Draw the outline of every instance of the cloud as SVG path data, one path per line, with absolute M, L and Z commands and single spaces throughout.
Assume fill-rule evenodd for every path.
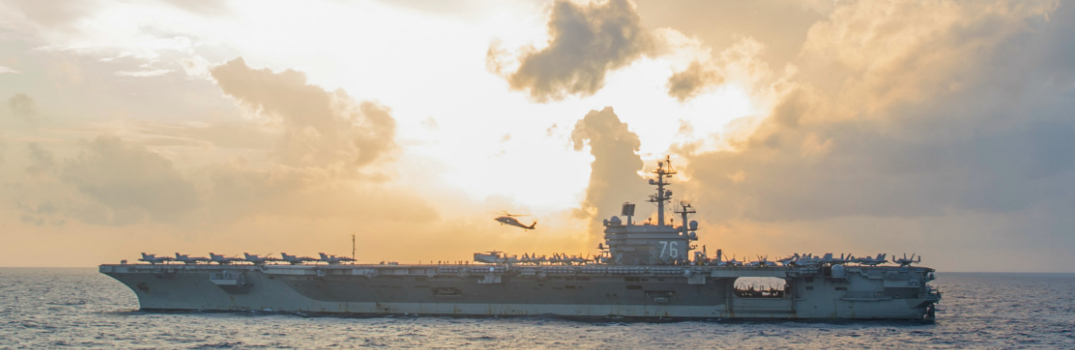
M 527 48 L 520 53 L 518 69 L 506 76 L 512 89 L 528 91 L 532 99 L 541 102 L 563 99 L 567 95 L 587 96 L 596 93 L 604 84 L 606 72 L 623 67 L 644 56 L 655 54 L 656 47 L 652 34 L 641 26 L 641 20 L 633 3 L 626 0 L 612 0 L 602 3 L 580 4 L 564 0 L 556 0 L 552 6 L 548 24 L 549 38 L 547 47 L 541 49 Z M 503 69 L 497 58 L 505 53 L 494 44 L 489 50 L 487 63 L 495 73 Z
M 121 139 L 111 135 L 77 143 L 77 155 L 60 157 L 67 144 L 56 139 L 25 144 L 26 156 L 20 158 L 20 171 L 0 174 L 13 177 L 16 189 L 3 196 L 4 204 L 15 209 L 29 224 L 60 223 L 68 219 L 92 225 L 125 226 L 140 224 L 158 224 L 182 230 L 198 227 L 222 227 L 262 219 L 281 220 L 334 219 L 388 221 L 428 222 L 437 218 L 439 213 L 414 191 L 398 188 L 390 182 L 396 150 L 395 122 L 388 108 L 374 102 L 357 102 L 341 90 L 331 92 L 307 83 L 303 73 L 291 70 L 279 72 L 249 68 L 241 58 L 211 68 L 211 76 L 221 90 L 250 112 L 266 119 L 234 123 L 170 123 L 143 121 L 126 122 L 118 133 L 138 135 Z M 28 106 L 29 97 L 18 95 L 12 99 L 11 106 Z M 168 159 L 176 159 L 184 168 L 180 169 Z
M 1056 11 L 1055 3 L 991 3 L 883 1 L 840 4 L 825 21 L 812 26 L 799 61 L 799 75 L 780 81 L 773 109 L 757 126 L 736 130 L 732 149 L 689 156 L 688 174 L 710 222 L 803 223 L 914 219 L 924 223 L 910 232 L 947 227 L 943 232 L 932 232 L 939 248 L 962 240 L 1009 239 L 1016 233 L 993 229 L 969 230 L 982 215 L 992 215 L 1008 222 L 1025 222 L 1030 216 L 1049 223 L 1021 230 L 1016 236 L 1029 241 L 1044 241 L 1071 227 L 1065 216 L 1075 208 L 1075 192 L 1066 185 L 1075 180 L 1075 120 L 1070 118 L 1075 90 L 1075 69 L 1069 63 L 1075 54 L 1075 46 L 1060 38 L 1075 27 L 1075 10 Z M 876 233 L 820 232 L 819 240 L 880 239 Z
M 694 97 L 706 86 L 722 82 L 723 78 L 716 72 L 703 67 L 701 63 L 694 61 L 686 70 L 673 74 L 669 79 L 667 85 L 669 95 L 682 102 Z
M 317 218 L 340 217 L 361 220 L 383 220 L 422 223 L 437 219 L 438 213 L 422 198 L 408 190 L 378 185 L 378 181 L 362 178 L 356 178 L 335 168 L 301 167 L 274 165 L 267 169 L 254 166 L 242 159 L 231 162 L 216 164 L 206 169 L 211 185 L 206 213 L 212 222 L 230 222 L 246 218 L 267 217 L 281 218 L 286 217 Z
M 772 73 L 768 64 L 759 58 L 765 47 L 762 43 L 751 37 L 737 37 L 735 42 L 715 56 L 693 61 L 683 70 L 675 73 L 667 80 L 668 95 L 675 98 L 680 102 L 685 102 L 703 93 L 709 88 L 728 82 L 735 82 L 742 86 L 757 86 L 772 78 Z
M 117 76 L 130 77 L 151 77 L 163 75 L 168 73 L 173 70 L 167 69 L 153 69 L 151 70 L 127 71 L 119 71 L 115 73 Z
M 641 144 L 637 134 L 629 130 L 627 124 L 621 122 L 610 106 L 599 111 L 593 110 L 577 122 L 571 134 L 571 141 L 576 151 L 581 151 L 588 145 L 594 160 L 591 165 L 591 175 L 582 205 L 582 217 L 591 218 L 606 218 L 619 214 L 618 209 L 623 202 L 636 200 L 644 196 L 647 191 L 645 182 L 637 173 L 643 169 L 643 162 L 638 153 Z M 601 231 L 599 220 L 591 220 L 590 231 L 595 234 Z
M 0 74 L 10 73 L 11 74 L 20 74 L 21 72 L 11 68 L 3 66 L 0 66 Z
M 55 163 L 53 154 L 36 143 L 28 143 L 27 147 L 30 157 L 30 165 L 25 169 L 31 176 L 41 176 L 48 172 L 53 170 Z
M 175 169 L 170 161 L 142 147 L 130 145 L 115 137 L 101 136 L 92 141 L 82 142 L 79 155 L 64 162 L 60 175 L 62 181 L 110 209 L 111 214 L 95 220 L 115 224 L 125 224 L 141 221 L 144 216 L 159 221 L 170 221 L 198 206 L 198 195 L 194 185 Z M 40 152 L 39 148 L 29 147 L 32 153 Z
M 1024 74 L 1004 67 L 1018 63 L 1033 72 L 1033 62 L 1024 62 L 1011 51 L 1027 22 L 1045 14 L 1046 6 L 1035 11 L 1022 7 L 984 7 L 938 2 L 928 6 L 921 3 L 877 2 L 846 5 L 835 10 L 829 20 L 812 28 L 803 58 L 811 64 L 831 66 L 828 72 L 794 82 L 796 87 L 786 90 L 762 125 L 740 144 L 738 150 L 701 155 L 692 162 L 700 179 L 711 179 L 721 196 L 749 197 L 736 212 L 763 220 L 813 219 L 849 215 L 935 215 L 947 208 L 972 208 L 984 205 L 981 195 L 1005 192 L 990 188 L 1018 187 L 1032 182 L 1001 183 L 1018 179 L 1020 172 L 1036 173 L 1052 166 L 1064 168 L 1068 158 L 1042 150 L 1067 150 L 1062 136 L 1074 129 L 1059 116 L 1064 104 L 1033 108 L 1040 101 L 1018 93 L 1004 97 L 1004 91 L 1032 91 L 1036 82 L 1015 77 Z M 997 123 L 1011 121 L 1019 107 L 1036 109 L 1036 113 L 1002 128 Z M 849 30 L 852 23 L 877 23 L 870 32 Z M 739 172 L 744 174 L 738 184 L 731 183 L 726 175 Z M 830 84 L 821 76 L 844 78 L 842 85 Z M 976 185 L 964 176 L 985 181 Z M 1018 202 L 1009 196 L 1008 206 Z M 885 23 L 918 24 L 890 26 Z M 873 53 L 864 57 L 859 50 Z M 903 45 L 888 45 L 896 40 Z
M 250 68 L 241 57 L 213 67 L 208 71 L 223 91 L 251 111 L 278 120 L 282 128 L 282 136 L 271 154 L 274 162 L 267 165 L 255 165 L 243 158 L 211 166 L 206 169 L 211 189 L 208 212 L 214 221 L 228 221 L 255 216 L 346 217 L 424 222 L 438 218 L 438 213 L 416 194 L 387 186 L 387 163 L 394 159 L 398 146 L 395 139 L 396 122 L 387 107 L 370 101 L 357 102 L 341 90 L 330 92 L 320 87 L 308 84 L 304 73 L 292 70 L 277 71 Z
M 197 14 L 209 16 L 222 16 L 231 14 L 231 10 L 226 2 L 222 2 L 209 0 L 165 0 L 166 3 L 182 10 Z
M 333 164 L 354 168 L 366 166 L 381 160 L 390 159 L 399 147 L 395 142 L 395 121 L 386 107 L 373 102 L 356 102 L 342 90 L 329 92 L 317 86 L 307 84 L 305 74 L 294 70 L 287 70 L 277 73 L 267 69 L 254 69 L 248 66 L 242 58 L 238 58 L 212 68 L 209 72 L 224 92 L 251 110 L 281 119 L 285 134 L 275 154 L 278 160 L 285 164 L 297 166 L 321 166 Z
M 34 100 L 25 94 L 23 93 L 18 93 L 8 99 L 8 106 L 13 114 L 24 117 L 31 117 L 36 115 L 36 106 Z
M 81 19 L 89 16 L 98 10 L 100 3 L 96 1 L 59 0 L 46 3 L 30 0 L 12 0 L 0 5 L 0 12 L 5 14 L 7 25 L 14 27 L 30 27 L 40 30 L 51 29 L 70 30 L 72 25 Z

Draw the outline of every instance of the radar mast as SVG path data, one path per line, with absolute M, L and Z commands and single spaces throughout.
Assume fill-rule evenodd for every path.
M 664 189 L 664 186 L 672 184 L 665 179 L 677 174 L 671 163 L 670 156 L 666 156 L 666 160 L 662 162 L 658 162 L 658 167 L 652 172 L 657 175 L 656 182 L 653 178 L 649 180 L 649 184 L 657 186 L 657 194 L 651 195 L 648 201 L 657 203 L 658 209 L 658 220 L 657 224 L 661 226 L 665 225 L 664 217 L 665 213 L 664 207 L 666 202 L 670 200 L 672 195 L 672 191 Z

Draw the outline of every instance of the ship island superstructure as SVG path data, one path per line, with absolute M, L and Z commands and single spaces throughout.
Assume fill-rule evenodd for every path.
M 600 253 L 593 257 L 570 256 L 563 254 L 510 256 L 500 252 L 474 253 L 474 263 L 402 264 L 393 263 L 359 264 L 350 258 L 322 254 L 318 259 L 284 254 L 277 258 L 245 254 L 244 258 L 229 258 L 211 253 L 210 259 L 176 254 L 176 259 L 143 254 L 144 264 L 104 264 L 98 270 L 125 284 L 137 295 L 142 310 L 272 311 L 277 312 L 376 315 L 381 314 L 492 316 L 547 315 L 578 318 L 635 318 L 706 319 L 729 318 L 772 319 L 886 319 L 931 320 L 942 294 L 927 283 L 934 278 L 932 268 L 913 266 L 921 260 L 895 257 L 890 266 L 884 254 L 873 257 L 794 255 L 771 262 L 764 258 L 747 263 L 725 258 L 719 249 L 714 257 L 696 249 L 698 222 L 688 220 L 695 208 L 682 202 L 675 211 L 681 218 L 679 227 L 664 216 L 673 193 L 666 188 L 675 172 L 668 158 L 653 171 L 656 193 L 647 200 L 658 206 L 656 222 L 633 223 L 634 204 L 624 203 L 622 217 L 603 219 L 605 242 L 598 246 Z M 737 283 L 750 280 L 778 281 L 763 288 Z

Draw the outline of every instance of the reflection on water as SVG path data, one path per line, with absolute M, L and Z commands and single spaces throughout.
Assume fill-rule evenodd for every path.
M 939 273 L 933 284 L 945 292 L 934 324 L 891 322 L 728 322 L 722 321 L 657 323 L 581 322 L 537 317 L 519 318 L 381 317 L 373 318 L 323 317 L 254 313 L 148 313 L 137 311 L 137 299 L 125 286 L 90 269 L 20 269 L 0 268 L 0 348 L 168 348 L 191 349 L 220 348 L 317 348 L 338 347 L 531 349 L 554 348 L 610 349 L 674 347 L 678 349 L 711 348 L 782 348 L 805 349 L 830 348 L 880 349 L 901 348 L 1033 348 L 1052 349 L 1075 348 L 1075 274 L 963 274 Z

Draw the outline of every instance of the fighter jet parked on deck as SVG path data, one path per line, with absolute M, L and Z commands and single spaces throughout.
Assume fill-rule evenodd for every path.
M 196 264 L 199 262 L 208 262 L 210 259 L 203 257 L 190 257 L 187 255 L 183 255 L 177 252 L 175 254 L 175 260 L 180 261 L 186 264 Z
M 523 257 L 519 260 L 523 263 L 540 264 L 547 262 L 548 260 L 545 255 L 540 256 L 540 257 L 535 254 L 531 255 L 531 254 L 524 253 Z
M 243 261 L 243 259 L 239 258 L 230 257 L 226 257 L 222 255 L 217 255 L 211 252 L 210 253 L 209 261 L 217 263 L 221 265 L 225 265 L 234 262 L 239 261 Z
M 734 255 L 733 254 L 733 258 L 722 262 L 717 265 L 722 266 L 727 266 L 736 267 L 743 266 L 743 262 L 736 260 Z
M 814 257 L 812 253 L 808 253 L 800 256 L 791 263 L 795 266 L 809 266 L 818 265 L 822 263 L 822 259 L 818 257 Z
M 137 260 L 147 262 L 151 264 L 162 263 L 169 261 L 173 261 L 175 259 L 168 257 L 156 257 L 155 254 L 148 254 L 141 252 L 142 258 Z
M 319 253 L 321 262 L 325 262 L 331 265 L 335 265 L 344 262 L 352 262 L 356 260 L 349 257 L 341 257 L 333 255 L 327 255 L 323 253 Z
M 510 264 L 519 262 L 516 256 L 508 256 L 502 252 L 498 251 L 490 251 L 486 253 L 474 253 L 474 260 L 478 262 L 486 263 L 501 264 L 506 263 Z
M 878 254 L 876 258 L 872 258 L 868 256 L 860 258 L 852 258 L 851 261 L 862 265 L 870 266 L 874 266 L 886 263 L 887 262 L 886 258 L 887 254 Z
M 918 263 L 921 261 L 921 257 L 919 255 L 917 260 L 915 260 L 915 254 L 912 254 L 910 258 L 907 258 L 906 254 L 904 252 L 903 258 L 895 259 L 892 262 L 898 264 L 903 267 L 909 266 L 912 264 Z
M 281 261 L 281 259 L 272 257 L 260 257 L 257 255 L 252 255 L 244 252 L 244 260 L 252 263 L 256 265 L 262 265 L 268 262 Z
M 759 260 L 752 262 L 749 263 L 748 266 L 757 267 L 769 267 L 778 265 L 774 262 L 771 262 L 767 260 L 767 256 L 763 257 L 764 256 L 758 256 Z
M 285 253 L 281 253 L 282 257 L 281 260 L 289 263 L 293 265 L 300 264 L 307 262 L 314 262 L 319 261 L 319 259 L 308 257 L 303 257 L 288 255 Z

